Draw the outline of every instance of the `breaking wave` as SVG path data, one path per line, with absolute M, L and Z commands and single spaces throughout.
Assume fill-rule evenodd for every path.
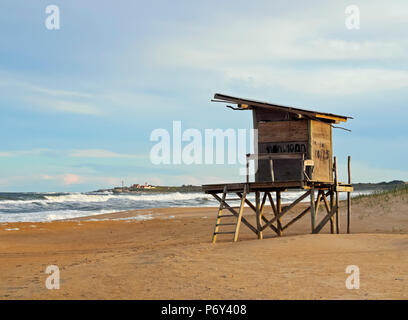
M 130 194 L 115 194 L 111 192 L 92 192 L 90 193 L 0 193 L 0 222 L 9 222 L 30 221 L 34 222 L 59 220 L 122 211 L 141 209 L 171 207 L 201 207 L 218 206 L 219 204 L 212 196 L 200 192 L 184 193 L 177 192 L 169 193 L 154 193 L 150 192 Z M 283 193 L 282 200 L 284 203 L 291 202 L 302 194 L 302 191 L 292 191 Z M 249 199 L 254 202 L 254 195 L 250 193 Z

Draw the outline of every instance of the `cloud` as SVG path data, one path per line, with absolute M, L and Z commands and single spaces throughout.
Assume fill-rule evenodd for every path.
M 47 148 L 37 148 L 29 150 L 24 150 L 4 151 L 0 152 L 0 157 L 14 157 L 32 155 L 56 155 L 72 157 L 77 158 L 148 158 L 148 155 L 140 154 L 133 154 L 119 153 L 104 149 L 84 149 L 62 150 L 55 150 Z
M 86 185 L 109 186 L 115 186 L 120 185 L 122 180 L 119 178 L 111 176 L 99 176 L 85 175 L 73 173 L 57 174 L 51 175 L 53 174 L 43 173 L 41 174 L 25 175 L 13 176 L 9 176 L 5 178 L 0 178 L 0 186 L 5 186 L 18 187 L 22 185 L 32 184 L 33 185 L 37 184 L 41 181 L 45 182 L 49 185 L 54 187 L 56 192 L 59 187 L 63 186 Z M 129 178 L 128 181 L 134 181 Z
M 198 36 L 194 38 L 180 36 L 156 45 L 152 56 L 159 65 L 210 70 L 221 70 L 228 68 L 242 66 L 266 66 L 278 62 L 319 62 L 360 61 L 368 60 L 385 61 L 398 58 L 406 60 L 407 44 L 383 40 L 348 40 L 337 37 L 319 34 L 319 27 L 309 28 L 313 23 L 310 19 L 303 21 L 290 20 L 282 21 L 277 20 L 273 21 L 252 23 L 252 21 L 246 25 L 236 21 L 230 28 L 223 29 L 218 26 L 213 26 L 204 31 L 198 31 Z M 166 59 L 158 55 L 160 52 L 166 52 Z
M 73 157 L 88 158 L 138 158 L 142 157 L 141 155 L 133 154 L 129 154 L 117 153 L 112 151 L 101 149 L 83 149 L 79 150 L 72 150 L 69 154 L 69 156 Z
M 176 33 L 161 41 L 152 41 L 147 47 L 146 60 L 163 68 L 215 73 L 218 79 L 226 80 L 230 83 L 240 83 L 252 88 L 284 89 L 292 92 L 326 96 L 334 96 L 365 93 L 399 89 L 408 87 L 408 72 L 400 67 L 399 63 L 408 63 L 408 42 L 404 37 L 394 38 L 389 36 L 398 25 L 399 20 L 385 19 L 389 22 L 382 24 L 387 14 L 394 17 L 389 7 L 378 2 L 374 9 L 361 8 L 363 25 L 362 30 L 352 32 L 346 29 L 344 23 L 344 7 L 340 5 L 336 8 L 323 8 L 324 4 L 312 11 L 300 12 L 294 8 L 295 14 L 282 13 L 281 17 L 259 17 L 255 22 L 251 19 L 239 19 L 239 16 L 209 23 L 200 21 L 193 25 L 180 25 Z M 402 3 L 398 6 L 406 13 L 408 7 Z M 374 36 L 368 33 L 378 31 Z M 164 59 L 162 52 L 167 52 Z
M 36 92 L 47 95 L 51 96 L 60 97 L 65 97 L 90 98 L 93 96 L 88 93 L 60 89 L 56 89 L 39 85 L 28 81 L 19 79 L 21 76 L 17 74 L 7 72 L 0 70 L 0 86 L 8 87 L 12 87 L 25 90 L 26 91 Z M 38 82 L 38 78 L 37 80 L 33 82 Z
M 35 148 L 37 149 L 24 150 L 6 151 L 0 152 L 0 157 L 14 157 L 19 156 L 34 155 L 38 155 L 55 152 L 55 151 L 52 150 L 47 148 Z
M 44 108 L 45 109 L 54 111 L 72 113 L 86 115 L 97 115 L 102 112 L 97 108 L 91 104 L 69 100 L 55 99 L 49 98 L 45 98 L 27 97 L 26 99 L 27 103 L 32 104 L 30 105 L 35 105 L 40 108 Z
M 24 86 L 28 89 L 49 95 L 53 96 L 62 97 L 70 96 L 69 97 L 87 98 L 91 98 L 92 96 L 91 94 L 78 92 L 74 91 L 70 91 L 57 89 L 53 89 L 44 87 L 37 86 L 26 83 L 21 83 L 20 85 Z
M 238 67 L 225 70 L 226 77 L 232 80 L 238 80 L 254 87 L 267 87 L 311 94 L 316 94 L 324 96 L 331 96 L 349 94 L 360 94 L 385 90 L 408 88 L 408 71 L 367 68 L 321 68 L 314 70 L 300 70 L 277 68 L 261 68 L 259 67 L 247 68 Z
M 65 185 L 69 185 L 82 183 L 81 182 L 81 177 L 77 175 L 68 173 L 63 176 L 63 181 Z
M 47 174 L 42 174 L 44 175 L 40 175 L 40 178 L 43 180 L 53 180 L 56 178 Z
M 0 157 L 9 157 L 13 155 L 11 152 L 0 152 Z
M 23 76 L 16 73 L 5 72 L 0 69 L 0 87 L 4 87 L 9 92 L 14 90 L 19 93 L 14 97 L 33 107 L 61 112 L 74 113 L 86 115 L 91 115 L 100 114 L 100 110 L 94 106 L 93 95 L 88 93 L 62 89 L 58 89 L 36 84 L 43 80 L 39 77 L 31 82 L 26 80 L 20 80 Z
M 137 112 L 138 116 L 149 113 L 152 108 L 157 108 L 165 106 L 164 112 L 170 112 L 179 106 L 179 103 L 167 95 L 159 92 L 149 92 L 150 85 L 146 84 L 145 80 L 130 90 L 115 89 L 114 86 L 108 88 L 102 87 L 97 89 L 98 93 L 90 93 L 91 90 L 95 90 L 93 83 L 84 81 L 80 84 L 87 89 L 82 90 L 84 91 L 62 89 L 51 86 L 41 85 L 36 83 L 47 82 L 39 76 L 28 80 L 19 80 L 27 77 L 14 72 L 5 72 L 0 69 L 0 89 L 3 88 L 7 92 L 6 96 L 16 92 L 13 96 L 13 100 L 22 101 L 25 106 L 42 110 L 57 112 L 70 113 L 82 115 L 100 115 L 113 114 L 117 115 L 118 107 L 121 111 L 128 112 Z M 131 80 L 126 81 L 134 84 L 137 80 L 132 76 Z M 68 78 L 63 81 L 69 82 L 72 87 L 72 84 Z M 144 107 L 135 109 L 135 105 Z

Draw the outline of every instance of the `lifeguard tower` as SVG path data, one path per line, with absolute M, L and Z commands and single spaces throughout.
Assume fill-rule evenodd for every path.
M 235 110 L 251 110 L 253 117 L 253 127 L 259 133 L 255 137 L 255 154 L 247 154 L 247 174 L 245 182 L 237 183 L 203 185 L 203 191 L 211 195 L 220 203 L 212 240 L 215 244 L 218 235 L 225 234 L 232 234 L 234 243 L 238 238 L 241 222 L 256 234 L 259 239 L 263 239 L 263 231 L 267 228 L 271 228 L 278 236 L 282 235 L 284 230 L 304 216 L 310 211 L 311 219 L 311 233 L 319 233 L 330 220 L 330 233 L 340 233 L 339 218 L 339 192 L 347 192 L 347 233 L 350 233 L 351 195 L 353 188 L 351 184 L 350 163 L 350 157 L 348 157 L 348 184 L 338 182 L 337 163 L 332 150 L 332 128 L 337 124 L 346 121 L 352 117 L 307 110 L 220 94 L 215 94 L 213 101 L 236 105 L 237 107 L 227 106 Z M 282 224 L 282 217 L 296 206 L 300 202 L 310 197 L 310 205 L 285 225 Z M 282 210 L 282 193 L 290 189 L 304 189 L 305 193 Z M 255 212 L 256 218 L 256 225 L 252 225 L 243 215 L 243 211 L 245 204 Z M 316 215 L 322 201 L 327 213 L 320 222 L 316 222 Z M 274 217 L 267 219 L 263 213 L 268 199 Z M 252 159 L 256 168 L 255 181 L 250 181 L 249 166 Z M 255 193 L 255 203 L 251 202 L 247 197 L 251 193 Z M 240 200 L 239 207 L 234 207 L 228 203 Z M 223 230 L 228 226 L 233 226 L 233 230 Z M 229 194 L 234 194 L 235 198 L 228 198 Z M 275 202 L 272 196 L 276 192 Z

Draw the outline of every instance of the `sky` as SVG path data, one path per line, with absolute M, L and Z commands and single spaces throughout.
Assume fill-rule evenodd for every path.
M 338 158 L 340 177 L 345 177 L 347 155 L 352 156 L 352 176 L 354 182 L 377 182 L 397 179 L 408 181 L 407 157 L 408 77 L 408 2 L 404 0 L 381 1 L 377 0 L 289 1 L 262 0 L 186 1 L 112 1 L 2 0 L 0 6 L 0 138 L 0 192 L 13 191 L 86 191 L 144 182 L 165 185 L 196 184 L 241 181 L 245 177 L 237 175 L 240 165 L 216 164 L 153 164 L 149 153 L 156 143 L 149 138 L 154 130 L 162 128 L 172 133 L 173 121 L 181 121 L 182 129 L 250 129 L 252 125 L 251 113 L 232 111 L 222 104 L 210 102 L 215 92 L 354 117 L 343 126 L 352 131 L 333 129 L 334 153 Z M 46 7 L 51 4 L 59 7 L 60 29 L 48 30 L 45 23 L 47 18 Z M 349 15 L 345 10 L 348 5 L 356 5 L 360 13 L 360 29 L 348 29 L 345 22 Z

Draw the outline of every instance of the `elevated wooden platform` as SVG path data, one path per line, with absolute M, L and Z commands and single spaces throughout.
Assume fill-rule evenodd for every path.
M 337 185 L 332 183 L 327 182 L 311 181 L 280 181 L 278 182 L 260 182 L 238 183 L 214 184 L 208 184 L 202 186 L 203 191 L 208 194 L 217 193 L 222 193 L 225 186 L 231 192 L 242 192 L 246 184 L 247 188 L 247 193 L 258 191 L 270 192 L 279 191 L 284 191 L 288 189 L 303 189 L 308 190 L 313 188 L 317 189 L 328 190 L 332 190 L 335 192 L 350 192 L 354 191 L 354 190 L 351 184 L 339 183 Z
M 232 234 L 234 243 L 238 239 L 241 222 L 253 232 L 259 239 L 263 239 L 263 232 L 268 228 L 272 229 L 278 236 L 282 236 L 284 230 L 303 217 L 309 212 L 311 217 L 311 233 L 319 233 L 329 221 L 331 233 L 340 233 L 339 214 L 339 192 L 347 192 L 347 233 L 350 233 L 351 198 L 350 194 L 353 190 L 352 185 L 338 182 L 328 183 L 328 182 L 304 180 L 304 181 L 247 182 L 248 183 L 242 183 L 210 184 L 202 186 L 204 192 L 213 196 L 220 204 L 218 211 L 212 242 L 215 243 L 218 235 Z M 299 203 L 308 198 L 310 199 L 309 206 L 301 212 L 284 226 L 282 217 L 291 210 Z M 304 193 L 290 204 L 284 207 L 281 205 L 282 193 L 289 189 L 296 190 L 304 190 Z M 256 216 L 256 225 L 252 225 L 243 215 L 243 209 L 245 205 L 251 208 Z M 317 221 L 317 215 L 321 202 L 327 214 L 319 221 Z M 265 217 L 264 209 L 266 208 L 268 201 L 273 216 L 269 218 Z M 247 197 L 251 192 L 255 193 L 255 203 L 252 203 Z M 231 201 L 237 201 L 241 201 L 239 206 L 232 206 Z M 234 228 L 221 231 L 220 228 L 225 228 L 229 226 Z M 272 197 L 272 193 L 276 193 L 275 202 Z M 235 198 L 227 197 L 232 194 Z M 223 213 L 227 210 L 227 214 Z

